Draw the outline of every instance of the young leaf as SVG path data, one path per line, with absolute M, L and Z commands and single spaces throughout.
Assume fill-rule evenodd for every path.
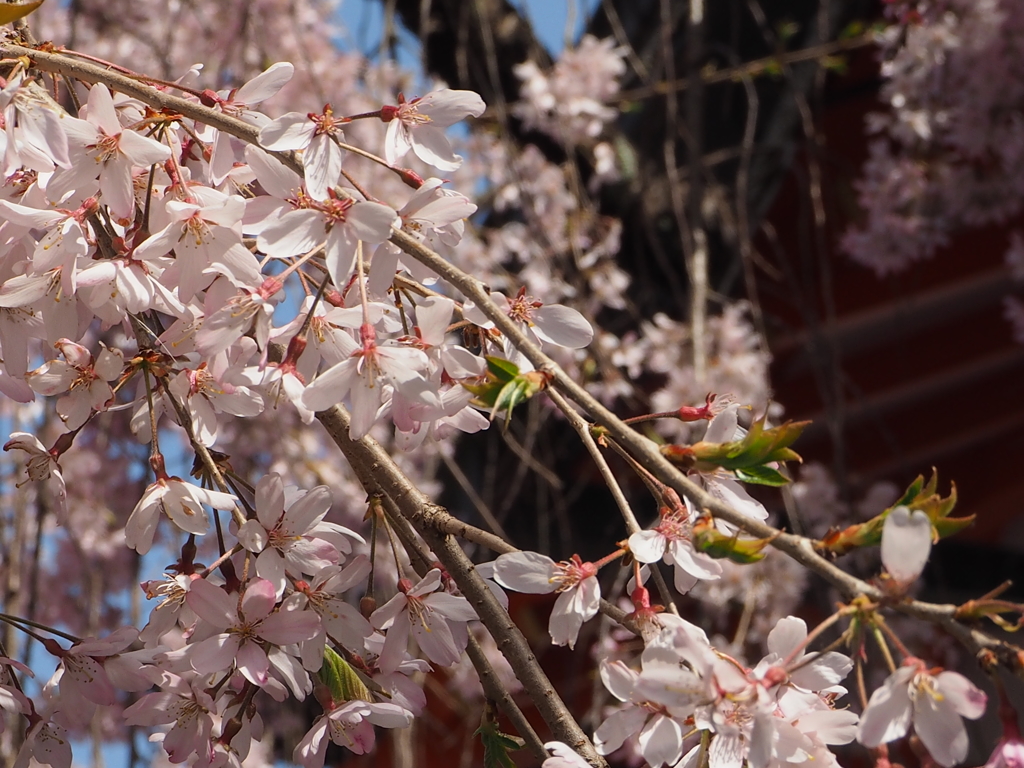
M 483 768 L 516 768 L 516 763 L 509 757 L 509 752 L 520 749 L 522 745 L 512 737 L 499 731 L 495 722 L 488 715 L 488 711 L 486 708 L 480 726 L 474 734 L 480 737 L 484 749 Z
M 372 701 L 369 690 L 352 667 L 336 652 L 329 645 L 325 647 L 323 660 L 319 675 L 320 679 L 329 689 L 333 700 L 337 703 L 355 700 Z

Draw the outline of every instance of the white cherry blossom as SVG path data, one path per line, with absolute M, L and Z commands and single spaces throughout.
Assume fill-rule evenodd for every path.
M 303 150 L 305 186 L 314 200 L 324 201 L 339 180 L 345 152 L 336 143 L 344 138 L 340 127 L 345 121 L 335 116 L 332 107 L 328 103 L 321 114 L 291 112 L 263 126 L 258 140 L 265 149 L 275 151 Z
M 909 584 L 920 576 L 929 557 L 933 541 L 933 528 L 928 516 L 921 510 L 911 510 L 904 506 L 898 506 L 887 515 L 883 524 L 881 547 L 881 559 L 888 573 L 901 584 Z
M 393 165 L 404 157 L 410 149 L 424 162 L 443 171 L 454 171 L 460 167 L 463 159 L 453 152 L 443 129 L 470 116 L 479 117 L 487 107 L 479 95 L 471 91 L 440 89 L 406 102 L 400 95 L 398 106 L 386 106 L 381 109 L 381 119 L 389 125 L 385 142 L 385 159 Z
M 209 520 L 203 505 L 207 504 L 217 509 L 226 510 L 232 509 L 236 503 L 235 497 L 226 493 L 200 488 L 175 477 L 160 478 L 149 486 L 131 514 L 125 526 L 125 544 L 142 555 L 147 553 L 151 547 L 160 513 L 166 514 L 175 525 L 183 531 L 197 535 L 204 535 L 209 530 Z
M 948 768 L 964 760 L 968 749 L 968 736 L 961 718 L 978 719 L 984 714 L 988 696 L 962 675 L 952 671 L 930 672 L 921 659 L 909 658 L 872 695 L 861 718 L 857 740 L 869 748 L 903 737 L 912 723 L 917 735 L 936 762 Z
M 723 567 L 708 555 L 695 549 L 692 542 L 692 531 L 693 515 L 691 506 L 687 503 L 675 510 L 664 506 L 659 523 L 652 529 L 632 534 L 629 539 L 629 548 L 636 560 L 643 563 L 655 563 L 662 559 L 674 566 L 674 581 L 676 589 L 682 594 L 686 593 L 700 580 L 714 580 L 720 578 Z
M 113 396 L 113 391 L 108 382 L 120 378 L 124 366 L 123 353 L 118 349 L 102 348 L 95 360 L 88 349 L 68 339 L 61 339 L 56 345 L 65 360 L 53 360 L 26 375 L 26 381 L 33 390 L 40 394 L 51 396 L 66 392 L 57 402 L 57 412 L 70 432 L 82 426 L 93 412 L 105 410 Z
M 95 84 L 90 88 L 85 120 L 65 116 L 61 124 L 68 135 L 70 167 L 57 169 L 47 186 L 47 193 L 54 202 L 61 202 L 73 193 L 83 198 L 101 192 L 102 201 L 118 219 L 130 219 L 134 211 L 135 201 L 132 170 L 163 162 L 171 157 L 170 148 L 153 139 L 122 127 L 110 92 L 104 84 Z
M 568 645 L 573 648 L 583 622 L 593 617 L 599 609 L 601 593 L 597 577 L 597 567 L 592 563 L 584 562 L 575 554 L 570 560 L 557 563 L 548 557 L 537 553 L 525 551 L 500 555 L 495 561 L 494 576 L 496 582 L 507 589 L 532 594 L 559 593 L 549 619 L 549 632 L 555 645 Z

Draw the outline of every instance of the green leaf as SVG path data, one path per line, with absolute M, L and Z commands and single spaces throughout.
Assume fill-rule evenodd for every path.
M 370 692 L 357 673 L 348 662 L 329 646 L 325 646 L 324 656 L 319 675 L 321 680 L 329 689 L 333 700 L 337 703 L 355 700 L 372 701 Z
M 476 396 L 472 404 L 490 409 L 492 422 L 499 412 L 505 411 L 505 427 L 509 424 L 512 412 L 516 406 L 532 397 L 547 387 L 550 381 L 550 375 L 534 370 L 521 373 L 515 364 L 505 359 L 488 356 L 487 361 L 488 371 L 483 381 L 471 382 L 461 382 L 464 387 Z
M 777 470 L 768 466 L 751 467 L 735 470 L 736 479 L 742 482 L 769 486 L 774 487 L 781 487 L 787 485 L 791 480 Z
M 486 717 L 486 710 L 485 716 L 475 734 L 479 736 L 484 749 L 484 755 L 483 762 L 484 768 L 516 768 L 516 763 L 509 757 L 509 752 L 518 750 L 522 746 L 519 741 L 510 736 L 499 731 L 496 724 Z
M 702 463 L 707 469 L 719 467 L 729 470 L 749 470 L 773 462 L 800 461 L 800 456 L 789 448 L 810 422 L 787 422 L 779 426 L 766 429 L 764 416 L 753 423 L 747 433 L 742 439 L 725 443 L 709 443 L 702 441 L 690 446 L 690 451 L 699 471 Z
M 498 381 L 509 382 L 519 375 L 519 368 L 513 363 L 505 359 L 493 356 L 487 356 L 486 359 L 488 370 Z

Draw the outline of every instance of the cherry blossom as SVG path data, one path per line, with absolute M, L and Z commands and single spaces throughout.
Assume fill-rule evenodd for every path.
M 678 720 L 674 718 L 670 708 L 644 701 L 632 699 L 635 683 L 639 675 L 620 661 L 611 662 L 603 661 L 600 669 L 601 679 L 607 689 L 620 701 L 629 703 L 626 707 L 617 711 L 604 721 L 594 734 L 595 747 L 600 754 L 607 755 L 620 748 L 627 739 L 638 735 L 641 754 L 652 768 L 658 768 L 662 765 L 674 765 L 682 758 L 683 739 L 685 732 L 683 724 L 689 712 L 680 711 Z
M 174 477 L 159 479 L 149 486 L 131 514 L 125 526 L 125 544 L 140 554 L 146 554 L 152 546 L 153 539 L 161 512 L 165 513 L 178 528 L 188 533 L 204 535 L 209 527 L 209 520 L 203 505 L 206 504 L 216 509 L 227 510 L 232 509 L 236 503 L 235 497 L 229 494 L 197 487 Z
M 320 114 L 291 112 L 264 125 L 260 132 L 260 144 L 266 149 L 274 151 L 304 150 L 305 186 L 314 200 L 325 201 L 340 177 L 343 158 L 345 153 L 337 143 L 344 137 L 340 127 L 346 120 L 336 117 L 332 108 L 328 103 Z
M 562 742 L 552 741 L 544 744 L 544 747 L 552 754 L 542 763 L 542 768 L 589 768 L 590 764 L 568 746 Z
M 585 563 L 575 554 L 571 560 L 558 563 L 543 555 L 532 552 L 519 552 L 500 555 L 495 561 L 494 572 L 495 581 L 502 586 L 515 591 L 533 594 L 559 593 L 549 619 L 549 632 L 555 645 L 568 645 L 573 648 L 583 622 L 593 617 L 599 609 L 601 593 L 597 577 L 597 567 L 592 563 Z
M 304 610 L 275 611 L 276 591 L 270 582 L 261 578 L 251 580 L 242 595 L 241 600 L 203 579 L 194 582 L 186 597 L 190 607 L 215 633 L 189 646 L 189 658 L 194 669 L 201 674 L 218 673 L 235 668 L 249 681 L 261 687 L 269 681 L 270 662 L 263 641 L 282 647 L 313 638 L 320 631 L 320 620 L 314 612 Z
M 491 299 L 503 307 L 511 319 L 518 323 L 535 344 L 543 342 L 570 349 L 580 349 L 586 347 L 593 340 L 594 332 L 589 322 L 576 310 L 560 304 L 547 305 L 527 295 L 525 287 L 512 299 L 498 292 L 491 293 Z M 465 318 L 484 328 L 493 328 L 494 324 L 471 302 L 466 301 L 463 307 L 463 313 Z M 504 351 L 506 358 L 518 365 L 521 370 L 532 370 L 532 364 L 507 340 Z
M 65 359 L 51 361 L 25 376 L 30 387 L 39 394 L 52 395 L 69 392 L 57 401 L 57 411 L 68 430 L 75 430 L 82 426 L 93 412 L 104 410 L 113 396 L 113 390 L 107 382 L 119 379 L 123 369 L 123 355 L 120 350 L 113 350 L 103 347 L 99 355 L 94 359 L 88 349 L 67 339 L 62 339 L 55 345 Z
M 887 515 L 883 525 L 881 549 L 882 561 L 889 573 L 901 584 L 908 584 L 916 579 L 923 570 L 931 550 L 933 534 L 932 524 L 927 515 L 919 510 L 912 511 L 904 506 L 898 506 Z
M 479 95 L 471 91 L 440 89 L 409 101 L 400 96 L 398 106 L 386 106 L 381 109 L 381 119 L 389 125 L 385 142 L 385 157 L 392 166 L 404 157 L 410 149 L 424 162 L 443 171 L 454 171 L 461 165 L 462 159 L 452 151 L 443 129 L 470 116 L 477 117 L 483 113 L 485 104 Z
M 632 534 L 629 539 L 630 552 L 641 563 L 653 563 L 663 559 L 674 567 L 674 584 L 679 592 L 685 594 L 701 579 L 712 580 L 719 578 L 722 572 L 722 566 L 711 557 L 694 549 L 692 542 L 692 526 L 693 516 L 690 506 L 686 505 L 674 510 L 667 507 L 662 508 L 661 520 L 653 529 Z
M 476 613 L 465 598 L 437 590 L 441 585 L 441 571 L 432 568 L 415 586 L 405 580 L 399 583 L 400 591 L 388 602 L 373 612 L 369 620 L 375 628 L 387 631 L 384 647 L 378 659 L 378 664 L 383 672 L 390 673 L 397 670 L 410 635 L 415 639 L 421 650 L 429 660 L 442 666 L 451 666 L 458 662 L 465 645 L 465 632 L 460 633 L 463 639 L 461 644 L 456 642 L 453 626 L 477 618 Z
M 961 674 L 951 671 L 929 672 L 921 659 L 909 658 L 872 695 L 862 715 L 857 738 L 860 743 L 870 748 L 903 737 L 912 723 L 917 735 L 935 761 L 946 768 L 961 762 L 967 755 L 968 737 L 961 718 L 978 719 L 984 714 L 988 697 Z
M 68 137 L 70 166 L 57 170 L 47 186 L 47 194 L 56 202 L 61 202 L 73 193 L 82 198 L 100 192 L 103 201 L 118 219 L 130 219 L 136 206 L 132 177 L 134 167 L 145 168 L 169 159 L 171 152 L 168 146 L 121 126 L 111 93 L 104 84 L 96 84 L 90 88 L 85 120 L 66 116 L 61 124 Z
M 67 491 L 61 468 L 55 453 L 46 449 L 36 436 L 24 432 L 13 432 L 3 447 L 4 451 L 21 450 L 27 455 L 26 470 L 27 479 L 21 482 L 45 480 L 56 504 L 57 517 L 62 520 L 66 518 Z
M 371 325 L 363 325 L 361 329 L 363 345 L 347 359 L 323 371 L 304 391 L 301 402 L 312 411 L 321 411 L 331 407 L 350 394 L 352 402 L 352 422 L 349 434 L 356 440 L 367 434 L 378 418 L 380 409 L 389 395 L 387 385 L 401 392 L 411 400 L 429 405 L 437 403 L 437 397 L 423 373 L 429 366 L 429 360 L 421 350 L 386 342 L 377 345 L 375 332 Z
M 260 250 L 275 258 L 284 258 L 308 252 L 323 243 L 327 268 L 336 286 L 344 286 L 355 265 L 358 242 L 376 244 L 387 240 L 398 220 L 396 212 L 386 205 L 338 196 L 332 190 L 321 199 L 311 198 L 300 192 L 292 204 L 294 209 L 261 229 L 257 242 Z
M 161 691 L 146 694 L 124 711 L 125 720 L 128 725 L 147 726 L 174 723 L 160 742 L 173 763 L 183 763 L 192 753 L 201 754 L 208 750 L 214 725 L 216 706 L 213 699 L 195 678 L 189 679 L 165 671 L 159 673 L 156 682 Z
M 333 502 L 330 490 L 327 486 L 318 486 L 308 491 L 298 492 L 293 488 L 286 488 L 280 475 L 273 473 L 262 478 L 256 488 L 256 519 L 250 519 L 238 529 L 238 540 L 250 551 L 258 553 L 256 560 L 256 574 L 273 584 L 278 599 L 283 595 L 287 583 L 286 573 L 298 578 L 304 574 L 313 574 L 328 566 L 338 564 L 339 550 L 329 541 L 318 537 L 321 522 L 329 511 Z M 331 532 L 342 532 L 361 542 L 362 536 L 339 526 Z
M 374 725 L 390 728 L 407 728 L 412 722 L 412 714 L 396 704 L 359 701 L 350 701 L 341 704 L 316 720 L 312 728 L 297 745 L 292 759 L 304 768 L 323 768 L 328 740 L 347 748 L 356 754 L 364 754 L 373 748 L 375 742 Z

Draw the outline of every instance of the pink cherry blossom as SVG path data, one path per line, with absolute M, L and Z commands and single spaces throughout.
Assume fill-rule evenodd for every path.
M 412 723 L 412 714 L 401 707 L 391 703 L 380 703 L 361 701 L 350 701 L 342 704 L 316 720 L 313 726 L 296 747 L 293 754 L 293 760 L 304 768 L 323 768 L 328 740 L 345 747 L 356 754 L 364 754 L 372 749 L 375 742 L 374 725 L 390 728 L 406 728 Z
M 400 582 L 401 591 L 371 615 L 370 620 L 373 627 L 387 631 L 384 647 L 377 662 L 383 672 L 392 673 L 398 668 L 411 634 L 427 658 L 440 666 L 452 666 L 458 661 L 464 649 L 465 642 L 457 643 L 451 624 L 465 623 L 478 617 L 465 598 L 437 590 L 441 585 L 441 572 L 433 568 L 414 586 L 410 583 Z
M 249 681 L 260 686 L 266 685 L 269 678 L 270 663 L 262 641 L 280 646 L 301 642 L 316 636 L 320 629 L 319 617 L 311 611 L 274 611 L 277 600 L 274 586 L 266 579 L 256 578 L 250 581 L 240 600 L 204 579 L 196 580 L 185 598 L 197 616 L 218 632 L 190 646 L 189 657 L 193 668 L 201 674 L 220 673 L 235 668 Z
M 256 519 L 249 519 L 238 531 L 239 540 L 249 551 L 258 553 L 256 560 L 256 573 L 273 584 L 278 598 L 282 596 L 287 583 L 286 574 L 296 577 L 313 574 L 339 561 L 339 552 L 331 542 L 317 536 L 321 522 L 331 508 L 333 501 L 330 489 L 322 485 L 308 491 L 298 492 L 294 488 L 285 489 L 281 475 L 274 473 L 262 477 L 256 488 Z M 355 539 L 362 542 L 362 537 L 346 529 L 341 529 Z
M 149 726 L 174 723 L 161 742 L 171 761 L 175 763 L 182 763 L 193 753 L 200 754 L 210 749 L 210 742 L 216 714 L 216 706 L 212 698 L 196 679 L 189 680 L 169 672 L 161 672 L 157 684 L 162 690 L 144 695 L 124 712 L 126 724 L 138 726 Z
M 545 556 L 534 552 L 518 552 L 500 555 L 495 561 L 494 572 L 495 581 L 502 586 L 515 591 L 533 594 L 559 593 L 549 619 L 549 632 L 555 645 L 568 645 L 573 648 L 583 622 L 593 617 L 599 609 L 601 593 L 597 577 L 597 567 L 592 563 L 584 562 L 575 554 L 571 560 L 558 563 Z
M 119 379 L 124 367 L 123 353 L 119 350 L 103 347 L 95 360 L 88 349 L 68 339 L 62 339 L 55 345 L 60 351 L 65 360 L 53 360 L 26 375 L 26 379 L 30 387 L 39 394 L 52 395 L 69 392 L 57 401 L 57 411 L 68 430 L 76 430 L 84 424 L 93 412 L 104 410 L 113 397 L 113 390 L 107 382 Z

